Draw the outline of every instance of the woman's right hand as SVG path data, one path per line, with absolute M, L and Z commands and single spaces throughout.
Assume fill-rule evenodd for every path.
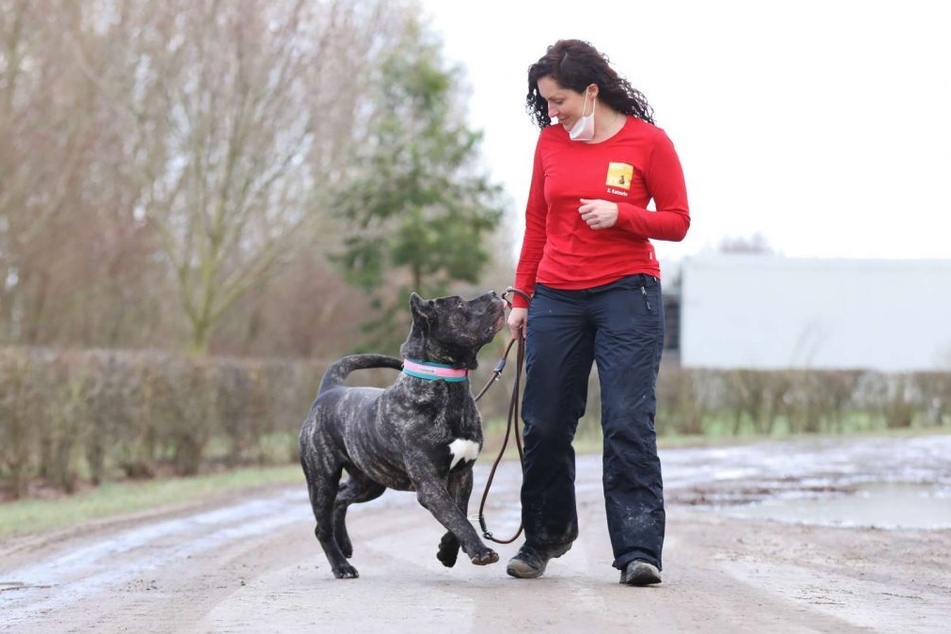
M 520 335 L 520 332 L 524 337 L 525 327 L 527 320 L 528 308 L 519 308 L 513 307 L 511 310 L 507 320 L 508 325 L 512 334 L 512 337 L 517 339 Z

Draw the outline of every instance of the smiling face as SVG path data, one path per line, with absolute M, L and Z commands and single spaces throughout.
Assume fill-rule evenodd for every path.
M 540 96 L 548 103 L 548 115 L 553 119 L 557 118 L 559 124 L 568 130 L 579 120 L 581 116 L 591 114 L 594 105 L 593 100 L 597 98 L 597 85 L 593 84 L 587 87 L 587 94 L 562 87 L 550 77 L 546 76 L 539 79 L 536 85 Z

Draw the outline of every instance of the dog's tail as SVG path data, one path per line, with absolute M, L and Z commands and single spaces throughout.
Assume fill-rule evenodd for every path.
M 319 387 L 318 395 L 343 384 L 349 374 L 357 370 L 379 368 L 389 368 L 401 370 L 403 363 L 401 359 L 385 355 L 373 354 L 357 354 L 344 357 L 332 364 L 324 374 Z

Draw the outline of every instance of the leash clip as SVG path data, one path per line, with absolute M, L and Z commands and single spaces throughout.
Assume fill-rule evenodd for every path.
M 484 515 L 481 511 L 478 515 L 478 521 L 483 532 L 483 537 L 491 540 L 491 532 L 488 530 Z
M 497 363 L 493 371 L 496 375 L 495 377 L 495 381 L 499 380 L 503 371 L 507 361 L 506 357 L 501 357 Z

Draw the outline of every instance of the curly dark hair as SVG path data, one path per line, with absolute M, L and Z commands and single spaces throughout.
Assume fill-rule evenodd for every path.
M 537 83 L 540 78 L 549 77 L 560 86 L 581 93 L 593 82 L 599 87 L 599 98 L 613 109 L 624 114 L 631 115 L 653 124 L 653 110 L 642 93 L 632 87 L 626 79 L 620 76 L 611 68 L 608 57 L 584 40 L 560 40 L 548 47 L 546 54 L 528 68 L 528 91 L 526 99 L 526 109 L 539 128 L 545 128 L 551 124 L 546 100 L 538 93 Z

